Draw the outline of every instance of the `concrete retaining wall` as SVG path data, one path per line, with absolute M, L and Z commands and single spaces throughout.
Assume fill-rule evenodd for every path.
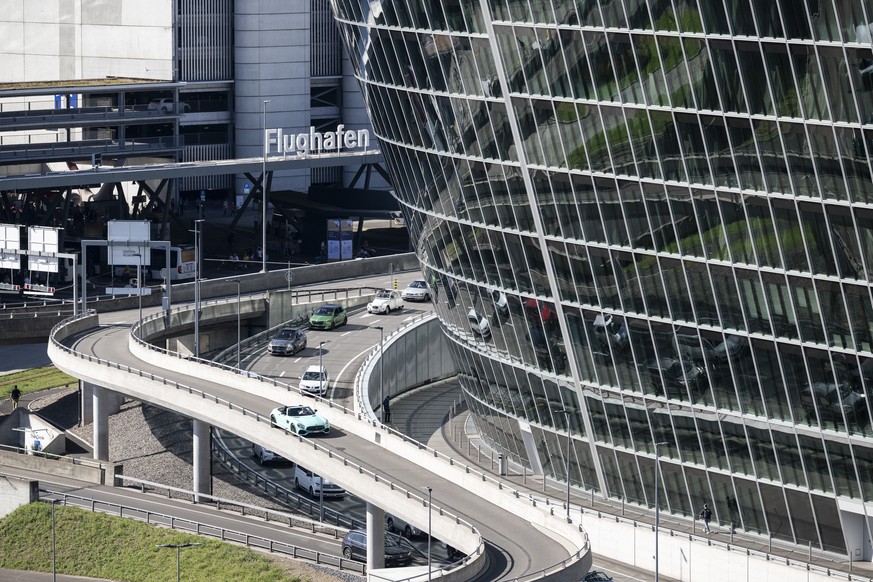
M 38 481 L 33 481 L 11 476 L 4 476 L 0 481 L 0 519 L 16 510 L 19 507 L 38 500 L 38 493 L 39 485 Z
M 36 455 L 27 455 L 14 453 L 6 451 L 0 451 L 0 464 L 6 466 L 49 474 L 60 477 L 64 477 L 97 484 L 106 484 L 105 467 L 110 468 L 110 478 L 114 472 L 114 465 L 110 464 L 100 466 L 77 464 L 71 458 L 65 457 L 60 459 L 48 458 Z

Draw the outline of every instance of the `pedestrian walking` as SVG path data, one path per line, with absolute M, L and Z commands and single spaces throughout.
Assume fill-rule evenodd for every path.
M 389 423 L 391 415 L 389 398 L 386 396 L 382 402 L 382 419 L 383 423 Z
M 21 392 L 16 384 L 10 393 L 13 404 L 13 410 L 17 408 L 21 394 Z
M 711 533 L 710 522 L 712 515 L 711 509 L 709 508 L 708 504 L 704 504 L 702 509 L 699 515 L 702 520 L 704 524 L 704 533 Z

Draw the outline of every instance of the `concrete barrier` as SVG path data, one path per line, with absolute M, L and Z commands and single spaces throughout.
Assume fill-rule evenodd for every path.
M 54 458 L 37 455 L 31 455 L 19 454 L 7 451 L 0 451 L 0 465 L 39 472 L 78 480 L 96 484 L 107 484 L 111 485 L 112 477 L 115 472 L 115 465 L 110 463 L 97 465 L 91 464 L 79 464 L 71 457 Z M 108 469 L 109 475 L 108 484 L 106 474 Z
M 38 500 L 39 496 L 39 482 L 12 476 L 8 476 L 4 475 L 0 482 L 0 519 L 16 510 L 19 507 Z

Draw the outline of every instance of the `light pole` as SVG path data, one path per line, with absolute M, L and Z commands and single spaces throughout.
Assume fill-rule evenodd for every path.
M 180 580 L 180 559 L 181 549 L 201 545 L 198 543 L 186 543 L 182 544 L 156 544 L 156 547 L 163 548 L 175 548 L 177 551 L 177 582 L 181 581 Z
M 51 517 L 52 539 L 52 581 L 56 582 L 57 578 L 56 561 L 56 546 L 55 523 L 55 503 L 61 500 L 57 499 L 51 499 Z
M 264 141 L 263 148 L 261 185 L 263 201 L 262 208 L 262 218 L 261 222 L 262 230 L 262 267 L 261 272 L 266 273 L 266 241 L 267 229 L 266 225 L 267 207 L 267 188 L 266 165 L 266 160 L 268 152 L 268 143 L 266 131 L 267 105 L 272 100 L 263 100 L 263 137 Z
M 383 326 L 373 326 L 380 331 L 380 349 L 379 353 L 380 357 L 380 399 L 379 403 L 380 417 L 380 421 L 383 425 L 385 421 L 384 404 L 385 400 L 384 391 L 384 330 Z
M 194 220 L 195 226 L 195 287 L 194 285 L 195 299 L 194 338 L 195 354 L 195 358 L 200 359 L 200 338 L 199 329 L 201 305 L 200 302 L 200 289 L 201 267 L 202 263 L 200 238 L 202 234 L 202 227 L 203 219 Z
M 319 344 L 319 394 L 322 398 L 324 395 L 324 384 L 323 386 L 324 378 L 323 355 L 323 345 L 328 341 L 320 341 Z
M 659 446 L 667 444 L 666 442 L 655 442 L 655 490 L 654 494 L 655 512 L 655 582 L 659 582 L 659 546 L 659 489 L 660 485 L 659 470 L 660 459 L 659 456 Z
M 432 488 L 429 486 L 424 487 L 428 494 L 428 541 L 427 550 L 428 572 L 428 582 L 431 582 L 432 576 Z
M 236 279 L 228 280 L 228 282 L 236 284 L 237 288 L 237 350 L 237 369 L 241 369 L 241 357 L 240 353 L 241 333 L 241 304 L 240 285 L 240 281 Z
M 139 320 L 142 321 L 142 279 L 141 275 L 142 265 L 142 253 L 135 253 L 131 251 L 124 251 L 123 254 L 125 256 L 137 257 L 138 262 L 137 265 L 137 291 L 139 298 Z
M 570 471 L 571 445 L 572 446 L 570 424 L 570 411 L 566 409 L 561 409 L 556 412 L 565 414 L 567 434 L 566 469 L 567 486 L 566 497 L 566 511 L 567 521 L 570 522 L 570 496 L 571 492 Z

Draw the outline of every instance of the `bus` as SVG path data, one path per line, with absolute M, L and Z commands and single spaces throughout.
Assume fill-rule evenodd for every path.
M 196 254 L 194 245 L 170 246 L 170 267 L 169 272 L 171 281 L 184 280 L 193 280 L 195 277 L 196 263 Z M 153 279 L 161 279 L 161 271 L 166 265 L 166 250 L 162 248 L 151 248 L 150 271 L 149 275 Z

